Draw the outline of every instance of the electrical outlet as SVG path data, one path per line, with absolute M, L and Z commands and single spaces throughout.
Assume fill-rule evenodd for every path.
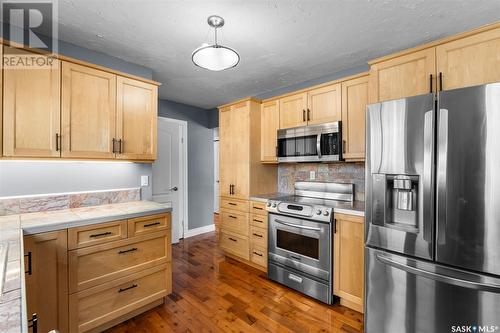
M 315 178 L 315 171 L 310 171 L 310 178 L 309 176 L 310 180 L 315 180 L 316 176 Z
M 149 176 L 147 175 L 142 175 L 141 178 L 141 186 L 149 186 Z

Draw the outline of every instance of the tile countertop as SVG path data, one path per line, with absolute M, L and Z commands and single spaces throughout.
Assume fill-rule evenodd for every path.
M 364 217 L 365 203 L 364 201 L 344 202 L 338 201 L 334 208 L 334 213 L 348 214 L 351 215 L 360 216 Z M 271 194 L 266 194 L 251 196 L 249 199 L 252 201 L 267 202 L 267 200 L 291 195 L 292 194 L 276 193 L 269 193 Z
M 124 203 L 42 212 L 16 215 L 0 216 L 0 333 L 14 333 L 27 332 L 27 320 L 24 285 L 23 262 L 23 254 L 22 247 L 23 235 L 59 230 L 68 228 L 142 216 L 170 212 L 172 209 L 170 204 L 163 204 L 147 201 L 136 201 Z

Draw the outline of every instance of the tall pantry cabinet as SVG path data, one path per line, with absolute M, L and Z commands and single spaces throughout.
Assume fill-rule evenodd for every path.
M 260 163 L 261 151 L 261 122 L 260 101 L 249 98 L 219 107 L 219 161 L 221 228 L 220 246 L 227 254 L 248 260 L 249 256 L 249 215 L 250 209 L 249 198 L 253 195 L 275 192 L 277 179 L 277 167 L 273 165 L 267 165 Z

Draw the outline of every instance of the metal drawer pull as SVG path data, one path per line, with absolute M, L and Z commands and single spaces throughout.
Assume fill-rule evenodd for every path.
M 263 210 L 263 208 L 262 207 L 258 207 L 254 206 L 253 208 L 259 210 Z
M 237 217 L 232 215 L 228 215 L 228 217 L 235 219 L 237 219 Z
M 39 332 L 38 331 L 38 320 L 37 315 L 38 314 L 34 313 L 31 319 L 28 319 L 28 328 L 32 328 L 32 332 L 35 333 Z
M 253 220 L 253 221 L 261 223 L 263 223 L 263 221 L 262 220 L 254 219 Z
M 137 284 L 133 284 L 130 286 L 125 288 L 121 288 L 117 291 L 120 293 L 137 287 L 139 286 Z
M 28 258 L 28 268 L 26 272 L 25 270 L 25 274 L 32 275 L 32 253 L 31 251 L 26 254 L 23 256 Z
M 292 227 L 302 229 L 308 230 L 321 231 L 321 228 L 313 227 L 304 226 L 291 223 L 289 223 L 276 219 L 274 221 L 281 224 Z
M 112 233 L 113 232 L 108 232 L 110 231 L 102 233 L 96 234 L 92 234 L 88 237 L 92 238 L 104 236 L 111 235 Z
M 290 280 L 300 283 L 302 283 L 303 279 L 302 278 L 297 276 L 293 274 L 289 274 L 288 277 Z
M 123 250 L 119 251 L 118 254 L 122 254 L 136 251 L 139 249 L 137 248 L 130 248 L 132 249 Z
M 160 225 L 162 223 L 158 222 L 153 222 L 155 223 L 144 224 L 143 228 L 144 226 L 144 228 L 151 227 L 156 225 Z
M 254 233 L 253 234 L 254 236 L 262 238 L 264 236 L 259 234 Z
M 237 240 L 233 238 L 229 237 L 228 239 L 234 242 L 237 242 Z
M 257 255 L 261 257 L 263 256 L 263 254 L 253 251 L 253 254 Z
M 237 206 L 237 204 L 235 203 L 229 202 L 228 204 L 233 206 Z

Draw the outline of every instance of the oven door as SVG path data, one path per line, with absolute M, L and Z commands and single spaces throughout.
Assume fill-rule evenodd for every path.
M 330 280 L 331 257 L 331 231 L 330 224 L 280 215 L 273 214 L 269 214 L 269 261 L 278 263 L 295 269 L 324 280 Z

